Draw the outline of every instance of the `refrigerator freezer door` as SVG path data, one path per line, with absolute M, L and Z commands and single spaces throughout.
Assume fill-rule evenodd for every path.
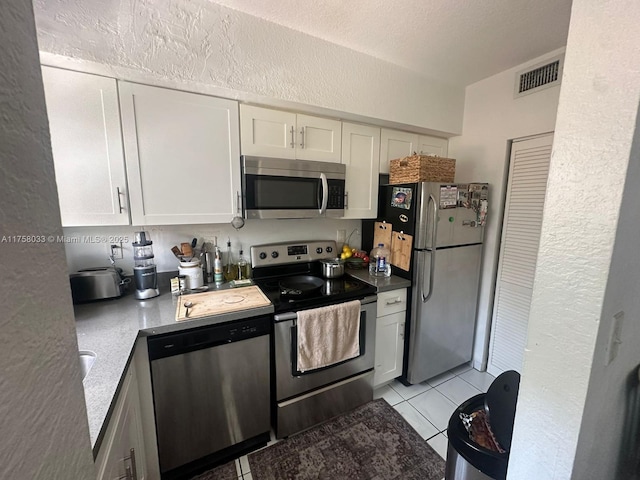
M 421 206 L 416 214 L 417 220 L 416 229 L 416 248 L 433 248 L 431 239 L 433 224 L 434 207 L 437 206 L 437 223 L 436 244 L 437 248 L 478 243 L 482 243 L 484 227 L 475 227 L 471 224 L 477 220 L 475 211 L 464 207 L 452 206 L 459 187 L 468 188 L 466 184 L 461 185 L 430 182 L 428 183 L 417 184 L 418 196 L 422 201 Z
M 483 239 L 484 227 L 479 227 L 471 226 L 476 224 L 477 218 L 475 211 L 469 208 L 459 207 L 452 211 L 454 212 L 453 232 L 452 245 L 465 245 L 477 243 L 482 243 Z
M 482 245 L 472 245 L 433 251 L 414 251 L 415 263 L 412 291 L 412 307 L 406 380 L 412 384 L 419 383 L 471 360 L 474 334 L 480 260 Z M 429 292 L 429 272 L 435 253 L 435 258 L 432 291 L 429 300 L 423 303 L 423 298 L 427 297 Z
M 434 217 L 437 219 L 436 234 L 436 243 L 437 247 L 453 245 L 453 223 L 449 222 L 449 212 L 453 212 L 456 209 L 440 209 L 440 184 L 423 182 L 415 185 L 416 193 L 416 197 L 419 201 L 416 204 L 416 221 L 414 239 L 414 248 L 420 249 L 431 248 L 433 243 L 432 238 L 434 225 L 433 221 Z
M 379 219 L 391 224 L 394 231 L 402 231 L 414 237 L 414 248 L 419 249 L 432 248 L 433 218 L 437 218 L 436 243 L 437 248 L 444 247 L 482 243 L 484 227 L 474 227 L 469 224 L 476 220 L 476 213 L 471 209 L 455 206 L 455 199 L 459 185 L 433 182 L 423 182 L 411 184 L 385 185 L 380 187 Z M 398 195 L 404 195 L 405 202 L 397 202 Z M 469 188 L 465 183 L 464 188 Z

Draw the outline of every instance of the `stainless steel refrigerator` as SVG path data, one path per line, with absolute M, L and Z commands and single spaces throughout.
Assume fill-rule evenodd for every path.
M 411 384 L 419 383 L 471 360 L 472 355 L 483 236 L 488 204 L 488 187 L 486 183 L 463 184 L 425 183 L 380 186 L 379 220 L 391 224 L 394 232 L 401 232 L 413 236 L 413 247 L 408 271 L 393 266 L 393 273 L 412 280 L 410 308 L 407 314 L 407 329 L 403 375 L 403 380 Z

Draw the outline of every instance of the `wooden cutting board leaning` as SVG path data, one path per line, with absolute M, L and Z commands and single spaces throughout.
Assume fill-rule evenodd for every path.
M 271 303 L 257 285 L 252 286 L 209 292 L 185 295 L 180 296 L 176 311 L 176 321 L 180 321 L 210 316 L 237 311 L 267 306 Z M 188 316 L 185 304 L 190 304 L 188 311 Z
M 391 264 L 405 271 L 409 271 L 412 247 L 413 237 L 410 235 L 400 232 L 392 231 L 391 248 Z
M 385 245 L 385 247 L 391 250 L 392 232 L 392 225 L 385 222 L 374 222 L 374 236 L 373 247 L 377 247 L 381 243 Z

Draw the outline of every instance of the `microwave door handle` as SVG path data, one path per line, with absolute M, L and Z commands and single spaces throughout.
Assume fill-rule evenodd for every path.
M 324 173 L 320 173 L 320 179 L 322 183 L 322 195 L 321 206 L 319 212 L 320 215 L 323 215 L 326 211 L 327 206 L 328 202 L 328 183 L 326 175 Z

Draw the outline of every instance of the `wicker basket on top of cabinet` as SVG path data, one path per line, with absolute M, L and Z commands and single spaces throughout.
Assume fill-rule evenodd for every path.
M 390 161 L 390 170 L 389 183 L 393 184 L 423 182 L 454 182 L 455 172 L 455 159 L 446 158 L 434 156 L 413 154 L 414 155 Z

